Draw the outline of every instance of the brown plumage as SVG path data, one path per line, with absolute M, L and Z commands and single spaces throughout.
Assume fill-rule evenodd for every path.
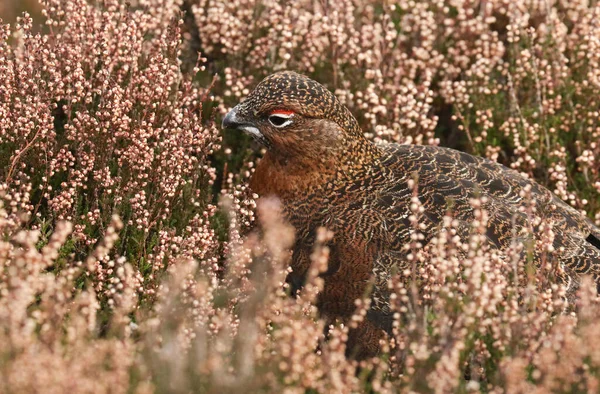
M 300 287 L 308 266 L 317 227 L 324 226 L 334 231 L 329 268 L 324 275 L 325 287 L 319 298 L 319 310 L 325 317 L 345 319 L 351 316 L 355 308 L 354 300 L 362 297 L 370 280 L 374 278 L 371 309 L 364 324 L 351 335 L 351 342 L 360 343 L 359 357 L 377 352 L 377 340 L 390 332 L 392 323 L 387 282 L 392 273 L 407 266 L 404 245 L 409 241 L 412 230 L 409 219 L 412 193 L 409 182 L 416 175 L 419 199 L 425 210 L 421 220 L 426 244 L 436 234 L 451 203 L 453 215 L 459 222 L 458 234 L 465 237 L 470 233 L 474 211 L 469 199 L 486 196 L 483 206 L 490 214 L 486 235 L 489 246 L 505 250 L 514 238 L 526 240 L 530 227 L 526 214 L 520 208 L 527 204 L 521 192 L 529 188 L 540 212 L 553 222 L 556 235 L 554 240 L 555 258 L 560 262 L 570 297 L 576 288 L 581 274 L 589 273 L 598 278 L 600 271 L 600 230 L 587 219 L 540 185 L 497 163 L 454 150 L 440 147 L 388 144 L 376 145 L 366 139 L 352 114 L 322 85 L 304 76 L 291 72 L 282 72 L 271 75 L 261 82 L 248 97 L 225 117 L 222 127 L 242 129 L 268 148 L 249 185 L 260 196 L 274 195 L 281 199 L 285 214 L 298 233 L 293 253 L 291 283 Z M 536 263 L 540 255 L 535 251 L 533 258 Z

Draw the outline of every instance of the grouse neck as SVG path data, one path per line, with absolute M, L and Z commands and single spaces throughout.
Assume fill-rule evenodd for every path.
M 369 141 L 364 139 L 353 139 L 344 144 L 340 144 L 339 148 L 317 157 L 308 157 L 300 155 L 289 157 L 278 155 L 269 150 L 258 164 L 250 185 L 252 190 L 262 196 L 275 195 L 281 198 L 285 198 L 321 189 L 335 180 L 339 180 L 340 174 L 346 179 L 358 178 L 369 172 L 368 169 L 380 162 L 381 153 L 378 148 Z
M 381 156 L 380 150 L 371 142 L 362 136 L 359 138 L 356 137 L 344 139 L 334 146 L 324 146 L 319 149 L 315 149 L 309 154 L 306 152 L 298 152 L 292 155 L 284 154 L 280 154 L 276 151 L 269 151 L 264 157 L 271 161 L 274 166 L 278 167 L 289 176 L 297 175 L 300 176 L 311 176 L 325 179 L 328 175 L 332 176 L 341 170 L 349 173 L 361 172 L 364 167 L 370 165 L 375 161 L 379 160 Z

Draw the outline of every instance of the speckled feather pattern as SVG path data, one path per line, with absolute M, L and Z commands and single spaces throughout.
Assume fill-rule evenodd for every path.
M 240 109 L 255 116 L 275 109 L 288 108 L 294 108 L 302 114 L 312 118 L 326 118 L 334 121 L 349 133 L 358 136 L 363 134 L 351 113 L 322 85 L 299 74 L 291 72 L 284 72 L 270 75 L 263 80 L 246 100 L 240 105 Z
M 299 288 L 309 264 L 316 230 L 321 225 L 334 231 L 328 272 L 324 273 L 325 287 L 319 298 L 319 309 L 324 316 L 343 319 L 351 316 L 355 308 L 354 300 L 363 296 L 369 284 L 374 283 L 371 296 L 373 302 L 364 324 L 351 335 L 351 342 L 360 343 L 362 357 L 377 352 L 377 341 L 391 331 L 392 318 L 389 303 L 388 279 L 396 272 L 407 267 L 405 244 L 409 243 L 412 230 L 409 219 L 412 190 L 409 186 L 409 179 L 417 179 L 418 197 L 425 210 L 421 220 L 426 244 L 440 231 L 444 217 L 451 204 L 453 217 L 458 221 L 458 235 L 465 238 L 470 234 L 474 211 L 469 199 L 485 196 L 484 206 L 489 215 L 486 236 L 489 246 L 503 253 L 514 239 L 525 242 L 530 227 L 527 215 L 521 208 L 527 203 L 521 193 L 528 187 L 537 205 L 537 211 L 553 224 L 555 233 L 553 258 L 558 261 L 570 298 L 574 294 L 582 274 L 591 273 L 597 280 L 600 276 L 600 248 L 595 243 L 600 236 L 600 230 L 586 218 L 559 199 L 544 187 L 497 163 L 454 150 L 440 147 L 390 144 L 376 145 L 365 139 L 354 117 L 326 88 L 311 79 L 292 72 L 282 72 L 267 77 L 237 108 L 247 121 L 252 121 L 275 109 L 291 109 L 298 114 L 296 129 L 264 132 L 271 147 L 258 166 L 250 187 L 261 196 L 274 195 L 282 200 L 285 214 L 297 231 L 297 239 L 293 254 L 291 283 Z M 302 143 L 303 149 L 296 151 L 278 149 L 278 145 L 286 145 L 291 141 Z M 334 139 L 325 139 L 328 130 L 338 131 Z M 318 155 L 307 158 L 313 144 Z M 534 251 L 534 263 L 539 263 L 540 251 Z

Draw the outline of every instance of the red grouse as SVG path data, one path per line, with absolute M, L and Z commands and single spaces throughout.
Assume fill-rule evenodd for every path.
M 248 133 L 268 149 L 259 163 L 251 181 L 251 188 L 261 196 L 276 195 L 282 202 L 285 215 L 297 231 L 297 240 L 293 250 L 291 282 L 299 286 L 308 267 L 317 227 L 324 226 L 334 231 L 329 268 L 324 275 L 325 285 L 319 300 L 319 310 L 325 317 L 346 319 L 351 316 L 355 308 L 354 300 L 361 297 L 373 279 L 372 304 L 364 324 L 352 333 L 350 343 L 360 344 L 359 357 L 376 353 L 378 339 L 391 332 L 392 323 L 387 282 L 392 273 L 407 266 L 404 245 L 410 241 L 412 227 L 409 220 L 412 191 L 408 183 L 417 174 L 418 196 L 424 208 L 422 223 L 426 243 L 436 234 L 451 202 L 453 214 L 459 224 L 459 235 L 468 236 L 474 212 L 469 199 L 486 196 L 484 206 L 489 216 L 486 236 L 490 246 L 501 250 L 506 249 L 514 238 L 527 233 L 529 226 L 526 213 L 520 208 L 526 204 L 521 192 L 528 187 L 540 211 L 553 221 L 556 234 L 554 240 L 555 256 L 562 265 L 571 294 L 576 289 L 581 274 L 589 273 L 596 277 L 600 271 L 600 229 L 545 188 L 509 169 L 489 160 L 443 147 L 388 144 L 376 145 L 365 138 L 355 118 L 324 86 L 295 72 L 279 72 L 264 79 L 245 100 L 230 111 L 223 120 L 223 127 L 238 129 Z M 540 253 L 534 253 L 534 260 L 539 259 Z

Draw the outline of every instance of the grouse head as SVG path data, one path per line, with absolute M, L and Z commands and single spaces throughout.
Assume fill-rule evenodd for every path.
M 272 74 L 259 83 L 246 99 L 231 110 L 223 119 L 222 127 L 244 131 L 267 148 L 269 153 L 291 161 L 296 158 L 313 159 L 321 158 L 344 151 L 348 153 L 348 146 L 367 143 L 357 122 L 348 109 L 344 107 L 334 95 L 321 84 L 303 75 L 293 72 L 286 71 Z

